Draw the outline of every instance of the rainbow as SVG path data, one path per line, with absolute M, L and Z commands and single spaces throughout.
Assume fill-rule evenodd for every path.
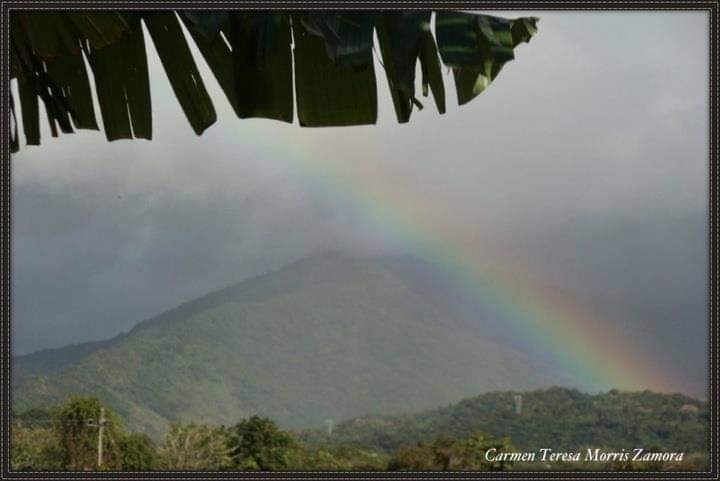
M 341 171 L 337 165 L 312 154 L 306 146 L 287 146 L 255 131 L 252 135 L 250 147 L 283 161 L 315 192 L 321 192 L 333 201 L 349 207 L 374 229 L 379 231 L 394 242 L 415 253 L 483 302 L 483 306 L 506 320 L 509 334 L 524 341 L 524 348 L 550 358 L 572 381 L 575 387 L 593 392 L 614 388 L 626 390 L 652 389 L 663 392 L 677 392 L 677 383 L 667 371 L 656 364 L 638 339 L 628 339 L 620 330 L 612 330 L 612 324 L 597 317 L 571 297 L 532 279 L 541 279 L 498 246 L 491 246 L 479 239 L 461 225 L 451 224 L 436 203 L 413 194 L 407 194 L 375 172 L 361 172 L 362 166 L 350 175 Z

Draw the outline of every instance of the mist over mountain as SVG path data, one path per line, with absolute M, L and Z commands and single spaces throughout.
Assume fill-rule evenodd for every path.
M 14 358 L 13 370 L 14 405 L 18 409 L 61 402 L 69 395 L 97 395 L 121 414 L 133 428 L 157 435 L 164 431 L 168 421 L 181 420 L 228 424 L 255 413 L 267 416 L 290 428 L 318 427 L 327 419 L 339 420 L 369 414 L 390 414 L 428 409 L 483 392 L 508 389 L 529 389 L 561 382 L 540 362 L 482 335 L 482 329 L 470 326 L 423 264 L 410 257 L 352 257 L 329 252 L 301 260 L 278 271 L 257 277 L 209 294 L 143 322 L 127 333 L 107 341 L 76 345 Z

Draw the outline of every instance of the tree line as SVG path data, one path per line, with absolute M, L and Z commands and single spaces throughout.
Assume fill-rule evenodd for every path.
M 14 471 L 36 470 L 41 471 L 68 470 L 72 471 L 109 470 L 136 471 L 159 470 L 398 470 L 454 469 L 495 470 L 506 469 L 505 463 L 487 463 L 481 455 L 491 446 L 507 450 L 512 449 L 507 439 L 497 440 L 481 433 L 465 440 L 442 439 L 435 443 L 404 446 L 392 455 L 374 452 L 351 446 L 307 447 L 293 433 L 281 429 L 270 419 L 258 416 L 243 419 L 233 426 L 213 426 L 195 423 L 172 423 L 163 440 L 156 444 L 147 434 L 129 432 L 118 415 L 95 398 L 76 397 L 53 409 L 36 409 L 13 415 L 11 447 L 11 466 Z M 98 459 L 98 450 L 102 450 L 102 461 Z
M 497 471 L 512 469 L 546 469 L 550 466 L 522 466 L 506 460 L 487 460 L 486 451 L 510 453 L 517 451 L 508 437 L 499 438 L 479 431 L 465 438 L 440 436 L 432 441 L 418 441 L 402 445 L 389 454 L 349 444 L 308 444 L 293 432 L 282 430 L 271 419 L 255 416 L 243 419 L 231 426 L 216 426 L 194 423 L 172 423 L 161 441 L 157 443 L 147 435 L 127 430 L 118 414 L 103 405 L 98 398 L 76 397 L 59 406 L 49 409 L 34 409 L 20 413 L 12 413 L 11 448 L 11 467 L 13 471 L 89 471 L 93 470 L 124 471 L 174 470 L 178 471 L 287 470 L 347 471 L 450 470 Z M 553 469 L 598 469 L 631 470 L 693 469 L 694 460 L 681 466 L 646 463 L 612 463 L 605 465 L 556 465 Z

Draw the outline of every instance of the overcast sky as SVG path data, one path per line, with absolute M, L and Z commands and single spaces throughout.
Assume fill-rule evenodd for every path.
M 218 122 L 198 138 L 186 122 L 149 40 L 154 140 L 105 142 L 104 134 L 86 131 L 52 140 L 45 128 L 42 147 L 25 148 L 13 156 L 13 347 L 16 354 L 115 335 L 142 320 L 213 289 L 277 267 L 321 249 L 353 247 L 372 252 L 402 246 L 350 202 L 342 201 L 318 172 L 330 171 L 353 182 L 362 197 L 364 179 L 380 182 L 410 198 L 431 198 L 437 210 L 490 244 L 500 244 L 547 281 L 583 296 L 590 296 L 631 318 L 654 319 L 664 327 L 651 334 L 666 353 L 691 370 L 702 372 L 706 345 L 707 89 L 708 70 L 707 17 L 702 13 L 540 13 L 539 31 L 530 43 L 521 45 L 491 88 L 469 104 L 457 108 L 451 77 L 447 77 L 449 112 L 440 117 L 429 99 L 408 125 L 397 125 L 382 70 L 377 68 L 381 113 L 378 126 L 311 130 L 267 120 L 237 120 L 200 56 L 200 69 L 218 111 Z

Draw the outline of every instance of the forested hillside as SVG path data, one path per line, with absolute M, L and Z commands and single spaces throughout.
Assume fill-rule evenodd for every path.
M 328 254 L 308 258 L 274 273 L 255 278 L 202 297 L 142 323 L 128 333 L 107 342 L 76 346 L 14 359 L 14 404 L 18 410 L 64 402 L 69 395 L 96 395 L 126 419 L 130 427 L 160 437 L 170 421 L 187 420 L 221 424 L 256 414 L 270 417 L 286 428 L 321 427 L 326 419 L 340 420 L 362 415 L 410 412 L 436 407 L 478 393 L 504 389 L 541 387 L 550 383 L 542 365 L 481 335 L 482 330 L 463 327 L 455 312 L 434 293 L 431 286 L 418 281 L 417 272 L 385 258 L 354 258 Z
M 398 416 L 364 417 L 346 421 L 335 426 L 330 437 L 323 431 L 306 431 L 303 439 L 312 444 L 346 444 L 390 453 L 402 445 L 432 441 L 438 438 L 465 438 L 480 430 L 498 437 L 508 436 L 517 448 L 534 450 L 549 446 L 556 450 L 589 447 L 616 449 L 641 447 L 692 452 L 704 451 L 708 421 L 708 412 L 706 403 L 680 394 L 662 394 L 649 391 L 635 392 L 612 391 L 595 395 L 569 389 L 555 387 L 550 389 L 525 392 L 506 391 L 482 394 L 442 408 L 415 414 Z

